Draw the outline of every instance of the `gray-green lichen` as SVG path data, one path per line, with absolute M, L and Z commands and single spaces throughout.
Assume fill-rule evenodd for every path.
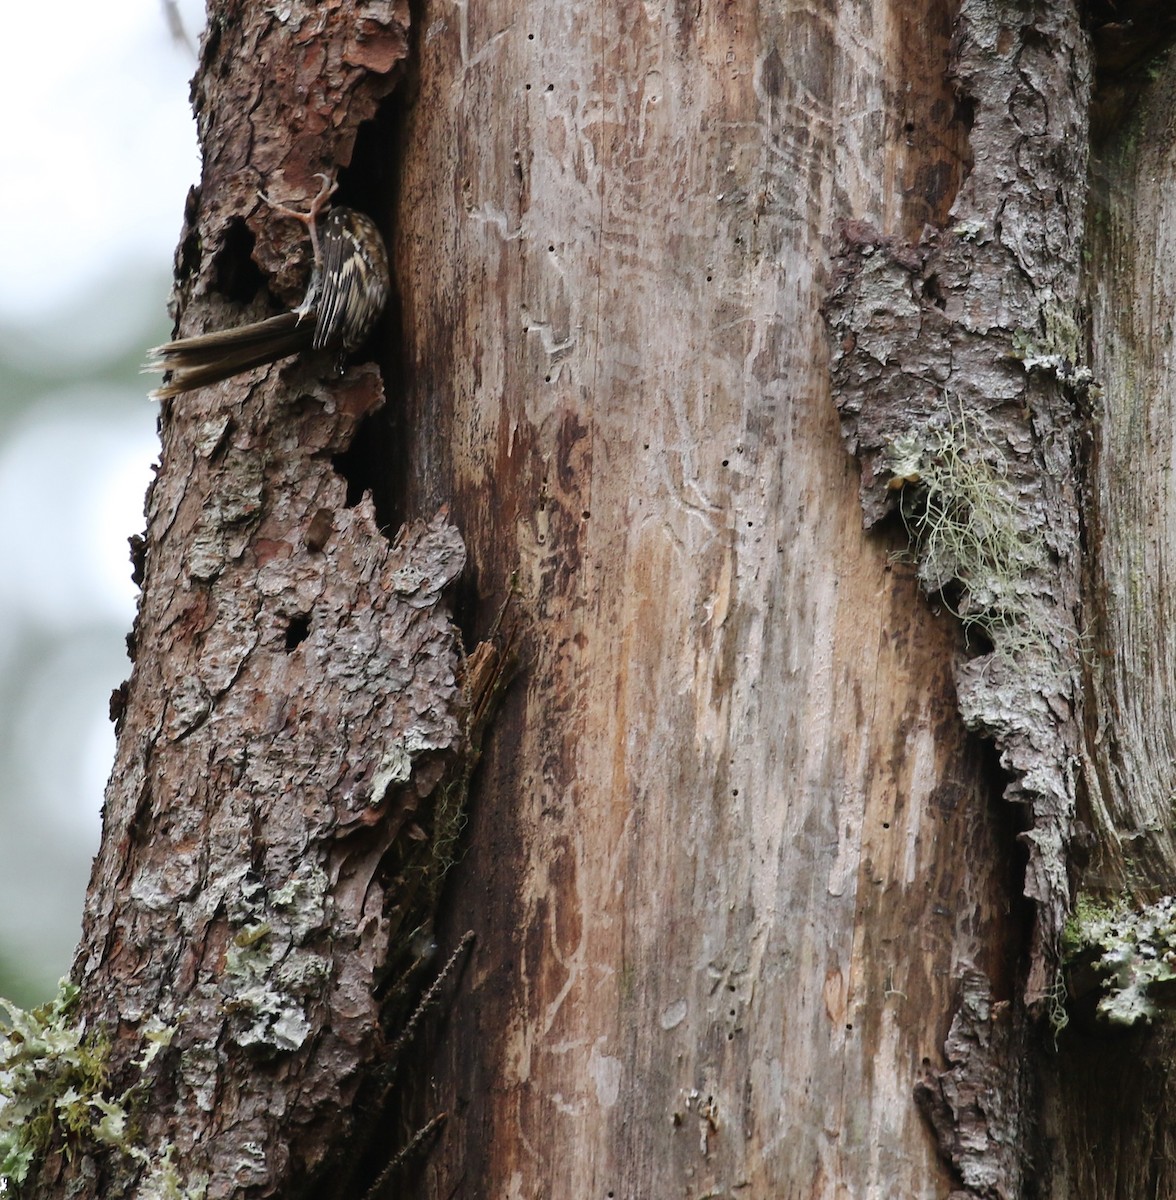
M 58 1134 L 68 1151 L 76 1149 L 105 1149 L 121 1153 L 146 1167 L 170 1158 L 168 1146 L 153 1155 L 136 1137 L 136 1113 L 145 1096 L 146 1074 L 155 1057 L 170 1043 L 176 1028 L 152 1017 L 141 1029 L 142 1048 L 132 1064 L 137 1077 L 131 1085 L 118 1092 L 112 1088 L 110 1077 L 111 1042 L 101 1031 L 89 1031 L 72 1015 L 80 989 L 63 979 L 55 998 L 28 1011 L 0 998 L 0 1168 L 0 1193 L 17 1192 Z M 198 1193 L 182 1188 L 177 1175 L 174 1194 L 177 1200 L 198 1200 Z
M 1054 988 L 1062 931 L 1071 903 L 1067 855 L 1073 827 L 1081 725 L 1081 525 L 1075 473 L 1091 393 L 1079 318 L 1080 256 L 1086 200 L 1087 111 L 1091 76 L 1088 42 L 1077 7 L 1071 2 L 1025 9 L 1003 0 L 962 0 L 955 19 L 950 76 L 974 115 L 968 133 L 973 159 L 942 227 L 925 227 L 917 242 L 887 235 L 859 218 L 845 220 L 824 309 L 831 337 L 831 381 L 846 446 L 859 460 L 864 524 L 872 529 L 898 508 L 916 539 L 921 582 L 983 638 L 970 639 L 955 667 L 959 711 L 967 727 L 993 740 L 1007 776 L 1005 796 L 1030 818 L 1021 838 L 1029 851 L 1023 891 L 1036 905 L 1023 995 L 1036 1014 L 1044 1015 Z M 1029 134 L 1020 114 L 1040 115 Z
M 389 788 L 406 784 L 412 777 L 416 759 L 424 753 L 442 751 L 444 747 L 436 734 L 424 728 L 413 726 L 389 744 L 374 774 L 369 802 L 374 806 L 383 803 Z
M 909 432 L 895 439 L 882 457 L 891 474 L 890 488 L 902 487 L 900 511 L 917 551 L 919 580 L 929 592 L 939 592 L 957 582 L 964 588 L 960 601 L 948 606 L 966 627 L 981 630 L 991 642 L 996 653 L 1010 658 L 1044 645 L 1045 632 L 1040 626 L 1039 606 L 1031 604 L 1030 574 L 1044 563 L 1048 554 L 1040 530 L 1026 524 L 1020 499 L 1010 479 L 1004 454 L 971 427 L 962 409 L 936 428 L 930 428 L 921 436 Z
M 151 1165 L 137 1193 L 137 1200 L 204 1200 L 206 1194 L 208 1179 L 207 1175 L 198 1174 L 185 1181 L 174 1161 L 175 1146 L 169 1143 L 163 1152 Z
M 1041 307 L 1041 331 L 1026 329 L 1014 331 L 1011 338 L 1012 352 L 1023 364 L 1027 371 L 1048 371 L 1075 389 L 1088 389 L 1094 385 L 1094 376 L 1088 367 L 1080 365 L 1084 356 L 1081 332 L 1072 308 L 1053 301 L 1048 301 Z
M 229 915 L 237 931 L 226 953 L 221 986 L 226 1011 L 232 1015 L 232 1036 L 239 1046 L 269 1053 L 295 1051 L 304 1044 L 312 1029 L 307 1007 L 322 995 L 330 981 L 331 961 L 303 945 L 326 925 L 326 902 L 330 883 L 324 871 L 314 863 L 304 861 L 286 883 L 269 893 L 259 880 L 244 880 Z
M 1103 993 L 1097 1004 L 1097 1014 L 1113 1025 L 1130 1026 L 1155 1019 L 1162 1009 L 1169 1006 L 1176 976 L 1176 897 L 1166 897 L 1142 909 L 1133 909 L 1125 904 L 1103 904 L 1081 896 L 1065 929 L 1064 946 L 1068 962 L 1089 958 L 1100 979 Z

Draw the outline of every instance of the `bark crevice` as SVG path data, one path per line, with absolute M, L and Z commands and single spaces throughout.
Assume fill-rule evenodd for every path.
M 923 586 L 989 643 L 956 663 L 957 700 L 966 726 L 993 739 L 1006 778 L 1005 799 L 1023 808 L 1021 840 L 1028 853 L 1023 890 L 1033 903 L 1033 923 L 1020 994 L 1000 1026 L 988 981 L 972 968 L 961 977 L 962 1000 L 945 1047 L 947 1070 L 930 1070 L 917 1091 L 946 1156 L 971 1194 L 996 1200 L 1022 1195 L 1033 1130 L 1021 1115 L 1032 1110 L 1010 1073 L 1032 1046 L 1024 1015 L 1047 1017 L 1056 1003 L 1064 926 L 1071 908 L 1069 856 L 1081 746 L 1081 522 L 1075 476 L 1091 374 L 1085 367 L 1077 303 L 1086 191 L 1087 112 L 1092 70 L 1086 36 L 1074 3 L 1028 6 L 1006 0 L 962 0 L 954 33 L 950 71 L 961 100 L 971 111 L 971 164 L 944 228 L 927 228 L 914 244 L 847 221 L 825 311 L 833 341 L 832 378 L 845 444 L 861 465 L 861 499 L 867 528 L 897 510 L 907 523 Z
M 974 161 L 944 230 L 927 229 L 915 245 L 885 236 L 862 223 L 846 223 L 826 312 L 834 342 L 833 387 L 846 445 L 861 463 L 861 495 L 867 527 L 897 508 L 908 518 L 926 590 L 949 598 L 953 611 L 992 642 L 992 652 L 964 659 L 956 666 L 959 706 L 967 726 L 993 737 L 1009 779 L 1005 798 L 1026 807 L 1027 893 L 1037 905 L 1026 991 L 1030 1005 L 1040 1007 L 1050 994 L 1070 899 L 1066 854 L 1073 818 L 1078 739 L 1079 592 L 1079 512 L 1072 479 L 1079 402 L 1090 379 L 1082 367 L 1076 304 L 1085 190 L 1085 115 L 1090 75 L 1084 36 L 1074 9 L 1063 4 L 1027 17 L 1020 6 L 967 0 L 958 19 L 952 73 L 975 112 L 971 138 Z

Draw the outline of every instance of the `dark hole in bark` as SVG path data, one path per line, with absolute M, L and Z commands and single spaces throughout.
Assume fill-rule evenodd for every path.
M 212 62 L 218 53 L 221 39 L 222 28 L 220 20 L 214 19 L 209 22 L 208 30 L 202 56 L 203 62 Z
M 237 217 L 229 223 L 223 244 L 217 252 L 213 265 L 216 289 L 229 300 L 241 303 L 249 302 L 264 285 L 263 276 L 252 258 L 255 241 L 243 218 Z
M 181 244 L 176 261 L 176 274 L 177 282 L 184 282 L 198 274 L 201 266 L 203 256 L 197 221 L 199 213 L 201 190 L 197 185 L 189 188 L 185 202 L 185 224 L 186 234 Z
M 992 742 L 973 734 L 969 739 L 969 750 L 977 755 L 980 765 L 978 777 L 983 780 L 991 800 L 994 823 L 993 831 L 997 844 L 1009 847 L 1004 863 L 1005 886 L 1009 900 L 1007 915 L 1011 935 L 992 942 L 1006 946 L 1006 953 L 995 957 L 985 968 L 991 979 L 994 993 L 997 997 L 1007 997 L 1019 989 L 1028 959 L 1036 913 L 1035 905 L 1025 894 L 1026 870 L 1028 854 L 1021 835 L 1032 828 L 1032 816 L 1026 804 L 1006 799 L 1005 790 L 1011 777 L 1001 766 L 998 753 Z M 972 853 L 972 848 L 966 847 L 964 853 Z
M 1176 34 L 1176 12 L 1166 0 L 1087 0 L 1087 17 L 1099 76 L 1124 72 L 1149 62 L 1169 47 Z
M 305 640 L 309 633 L 310 619 L 309 614 L 300 614 L 291 618 L 287 625 L 285 636 L 285 645 L 287 652 L 292 651 Z
M 1154 76 L 1152 66 L 1176 41 L 1176 9 L 1166 0 L 1089 0 L 1084 6 L 1095 62 L 1095 81 L 1090 110 L 1091 137 L 1094 142 L 1100 142 L 1122 127 Z
M 963 124 L 966 132 L 970 133 L 974 125 L 975 119 L 975 101 L 969 96 L 959 96 L 956 103 L 955 120 Z
M 939 279 L 937 275 L 931 274 L 924 279 L 923 286 L 923 292 L 925 297 L 933 302 L 935 306 L 941 310 L 945 308 L 946 303 L 939 286 Z
M 182 243 L 178 259 L 177 280 L 181 282 L 189 279 L 198 274 L 201 260 L 200 243 L 199 233 L 195 228 L 191 228 Z

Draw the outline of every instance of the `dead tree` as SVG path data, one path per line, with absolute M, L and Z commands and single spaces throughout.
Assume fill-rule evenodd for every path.
M 26 1165 L 31 1195 L 257 1197 L 405 1190 L 427 1197 L 588 1196 L 1174 1197 L 1168 1084 L 1172 869 L 1168 611 L 1171 297 L 1171 17 L 1146 0 L 999 0 L 570 5 L 541 0 L 266 8 L 215 3 L 195 87 L 205 166 L 176 262 L 181 333 L 256 319 L 298 302 L 309 266 L 304 232 L 257 197 L 302 203 L 337 173 L 340 200 L 375 217 L 391 251 L 394 299 L 378 337 L 343 373 L 312 353 L 163 405 L 161 468 L 148 498 L 133 676 L 118 702 L 121 739 L 71 992 L 24 1027 L 65 1041 L 70 1092 Z M 462 977 L 411 1048 L 401 1037 L 417 997 L 470 928 L 477 938 Z M 507 692 L 502 607 L 508 601 L 522 672 Z M 498 630 L 476 661 L 462 651 Z

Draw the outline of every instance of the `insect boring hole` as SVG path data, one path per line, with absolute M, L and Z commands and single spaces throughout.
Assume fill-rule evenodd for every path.
M 289 619 L 285 632 L 285 647 L 288 653 L 296 648 L 308 637 L 310 626 L 310 614 L 298 614 Z

